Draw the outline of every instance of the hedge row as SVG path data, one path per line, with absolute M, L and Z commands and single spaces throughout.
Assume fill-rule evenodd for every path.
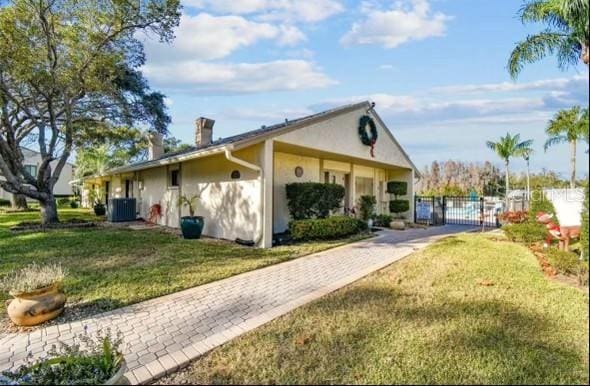
M 309 183 L 291 183 L 286 185 L 287 204 L 290 214 L 294 220 L 298 220 L 314 218 L 324 218 L 329 216 L 330 212 L 339 208 L 345 195 L 345 188 L 339 184 L 317 183 L 307 182 Z
M 295 220 L 290 222 L 289 227 L 290 232 L 293 239 L 299 241 L 335 239 L 348 236 L 367 230 L 367 224 L 363 221 L 351 217 L 343 216 L 332 216 L 332 217 L 321 219 L 317 219 Z
M 533 222 L 524 222 L 519 224 L 509 224 L 502 227 L 502 229 L 505 233 L 508 238 L 512 241 L 518 242 L 522 242 L 527 244 L 531 244 L 537 242 L 544 241 L 547 235 L 547 230 L 545 225 Z

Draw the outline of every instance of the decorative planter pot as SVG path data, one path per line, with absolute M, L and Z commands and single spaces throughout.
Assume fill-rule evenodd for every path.
M 125 377 L 125 374 L 127 370 L 126 362 L 127 361 L 123 360 L 119 369 L 111 378 L 104 383 L 104 385 L 128 385 L 130 384 L 129 380 Z
M 393 220 L 390 224 L 391 229 L 398 230 L 405 230 L 406 228 L 406 224 L 404 220 Z
M 21 326 L 33 326 L 55 318 L 63 312 L 64 306 L 66 301 L 66 297 L 60 288 L 60 282 L 34 291 L 23 293 L 9 293 L 15 298 L 10 300 L 7 309 L 7 313 L 14 324 Z
M 181 218 L 180 223 L 182 234 L 185 239 L 200 239 L 204 225 L 204 218 L 201 216 L 196 216 L 192 217 L 190 216 L 186 216 Z
M 106 208 L 103 204 L 99 204 L 94 206 L 94 212 L 96 216 L 104 216 L 106 213 Z

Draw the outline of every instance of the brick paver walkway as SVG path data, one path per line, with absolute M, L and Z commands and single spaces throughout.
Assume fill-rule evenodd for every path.
M 123 332 L 128 370 L 127 376 L 132 384 L 148 382 L 173 371 L 209 350 L 315 299 L 327 294 L 400 259 L 444 235 L 469 229 L 461 226 L 445 226 L 426 229 L 413 229 L 402 232 L 382 232 L 378 237 L 333 249 L 261 269 L 108 312 L 84 320 L 46 327 L 27 334 L 11 334 L 0 336 L 0 371 L 20 365 L 29 352 L 36 356 L 42 356 L 45 351 L 59 340 L 68 342 L 86 326 L 90 332 L 110 326 Z

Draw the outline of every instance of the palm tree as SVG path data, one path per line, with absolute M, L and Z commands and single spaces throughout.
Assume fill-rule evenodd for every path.
M 534 151 L 532 147 L 532 141 L 533 143 L 532 139 L 527 145 L 522 148 L 522 156 L 526 163 L 526 172 L 527 188 L 526 193 L 527 191 L 527 199 L 530 199 L 530 158 L 534 153 Z
M 501 137 L 498 142 L 488 141 L 486 143 L 487 147 L 495 152 L 505 163 L 505 194 L 506 204 L 508 204 L 509 180 L 509 166 L 510 158 L 520 156 L 522 156 L 524 149 L 531 147 L 533 141 L 531 140 L 520 142 L 520 134 L 517 134 L 513 136 L 508 132 L 505 137 Z
M 517 43 L 510 56 L 508 64 L 509 73 L 513 78 L 517 78 L 524 65 L 540 60 L 548 55 L 556 54 L 560 68 L 564 69 L 571 65 L 576 65 L 580 60 L 588 65 L 590 59 L 589 54 L 590 37 L 589 28 L 589 0 L 528 0 L 519 11 L 519 17 L 523 23 L 543 23 L 548 26 L 545 30 L 536 34 L 527 36 L 525 40 Z
M 563 143 L 568 143 L 570 147 L 570 169 L 571 173 L 570 180 L 570 187 L 575 189 L 576 179 L 576 149 L 578 141 L 587 139 L 588 133 L 588 109 L 581 109 L 580 106 L 574 106 L 573 108 L 559 111 L 549 122 L 546 133 L 549 137 L 544 145 L 545 151 L 552 146 Z

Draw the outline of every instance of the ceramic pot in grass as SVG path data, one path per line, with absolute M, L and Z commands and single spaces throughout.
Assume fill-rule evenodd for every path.
M 201 216 L 185 216 L 181 218 L 180 222 L 182 234 L 185 239 L 200 239 L 204 225 L 204 218 Z
M 15 292 L 11 291 L 9 294 L 15 298 L 10 300 L 7 309 L 8 315 L 12 322 L 20 326 L 34 326 L 55 318 L 63 312 L 66 299 L 66 297 L 61 288 L 61 283 L 53 283 L 52 285 L 26 292 Z
M 186 239 L 200 239 L 204 226 L 204 218 L 201 216 L 195 216 L 196 204 L 200 197 L 198 194 L 196 194 L 190 197 L 185 195 L 180 196 L 178 200 L 178 206 L 182 207 L 183 206 L 187 207 L 190 215 L 181 217 L 180 221 L 180 225 L 183 236 Z

